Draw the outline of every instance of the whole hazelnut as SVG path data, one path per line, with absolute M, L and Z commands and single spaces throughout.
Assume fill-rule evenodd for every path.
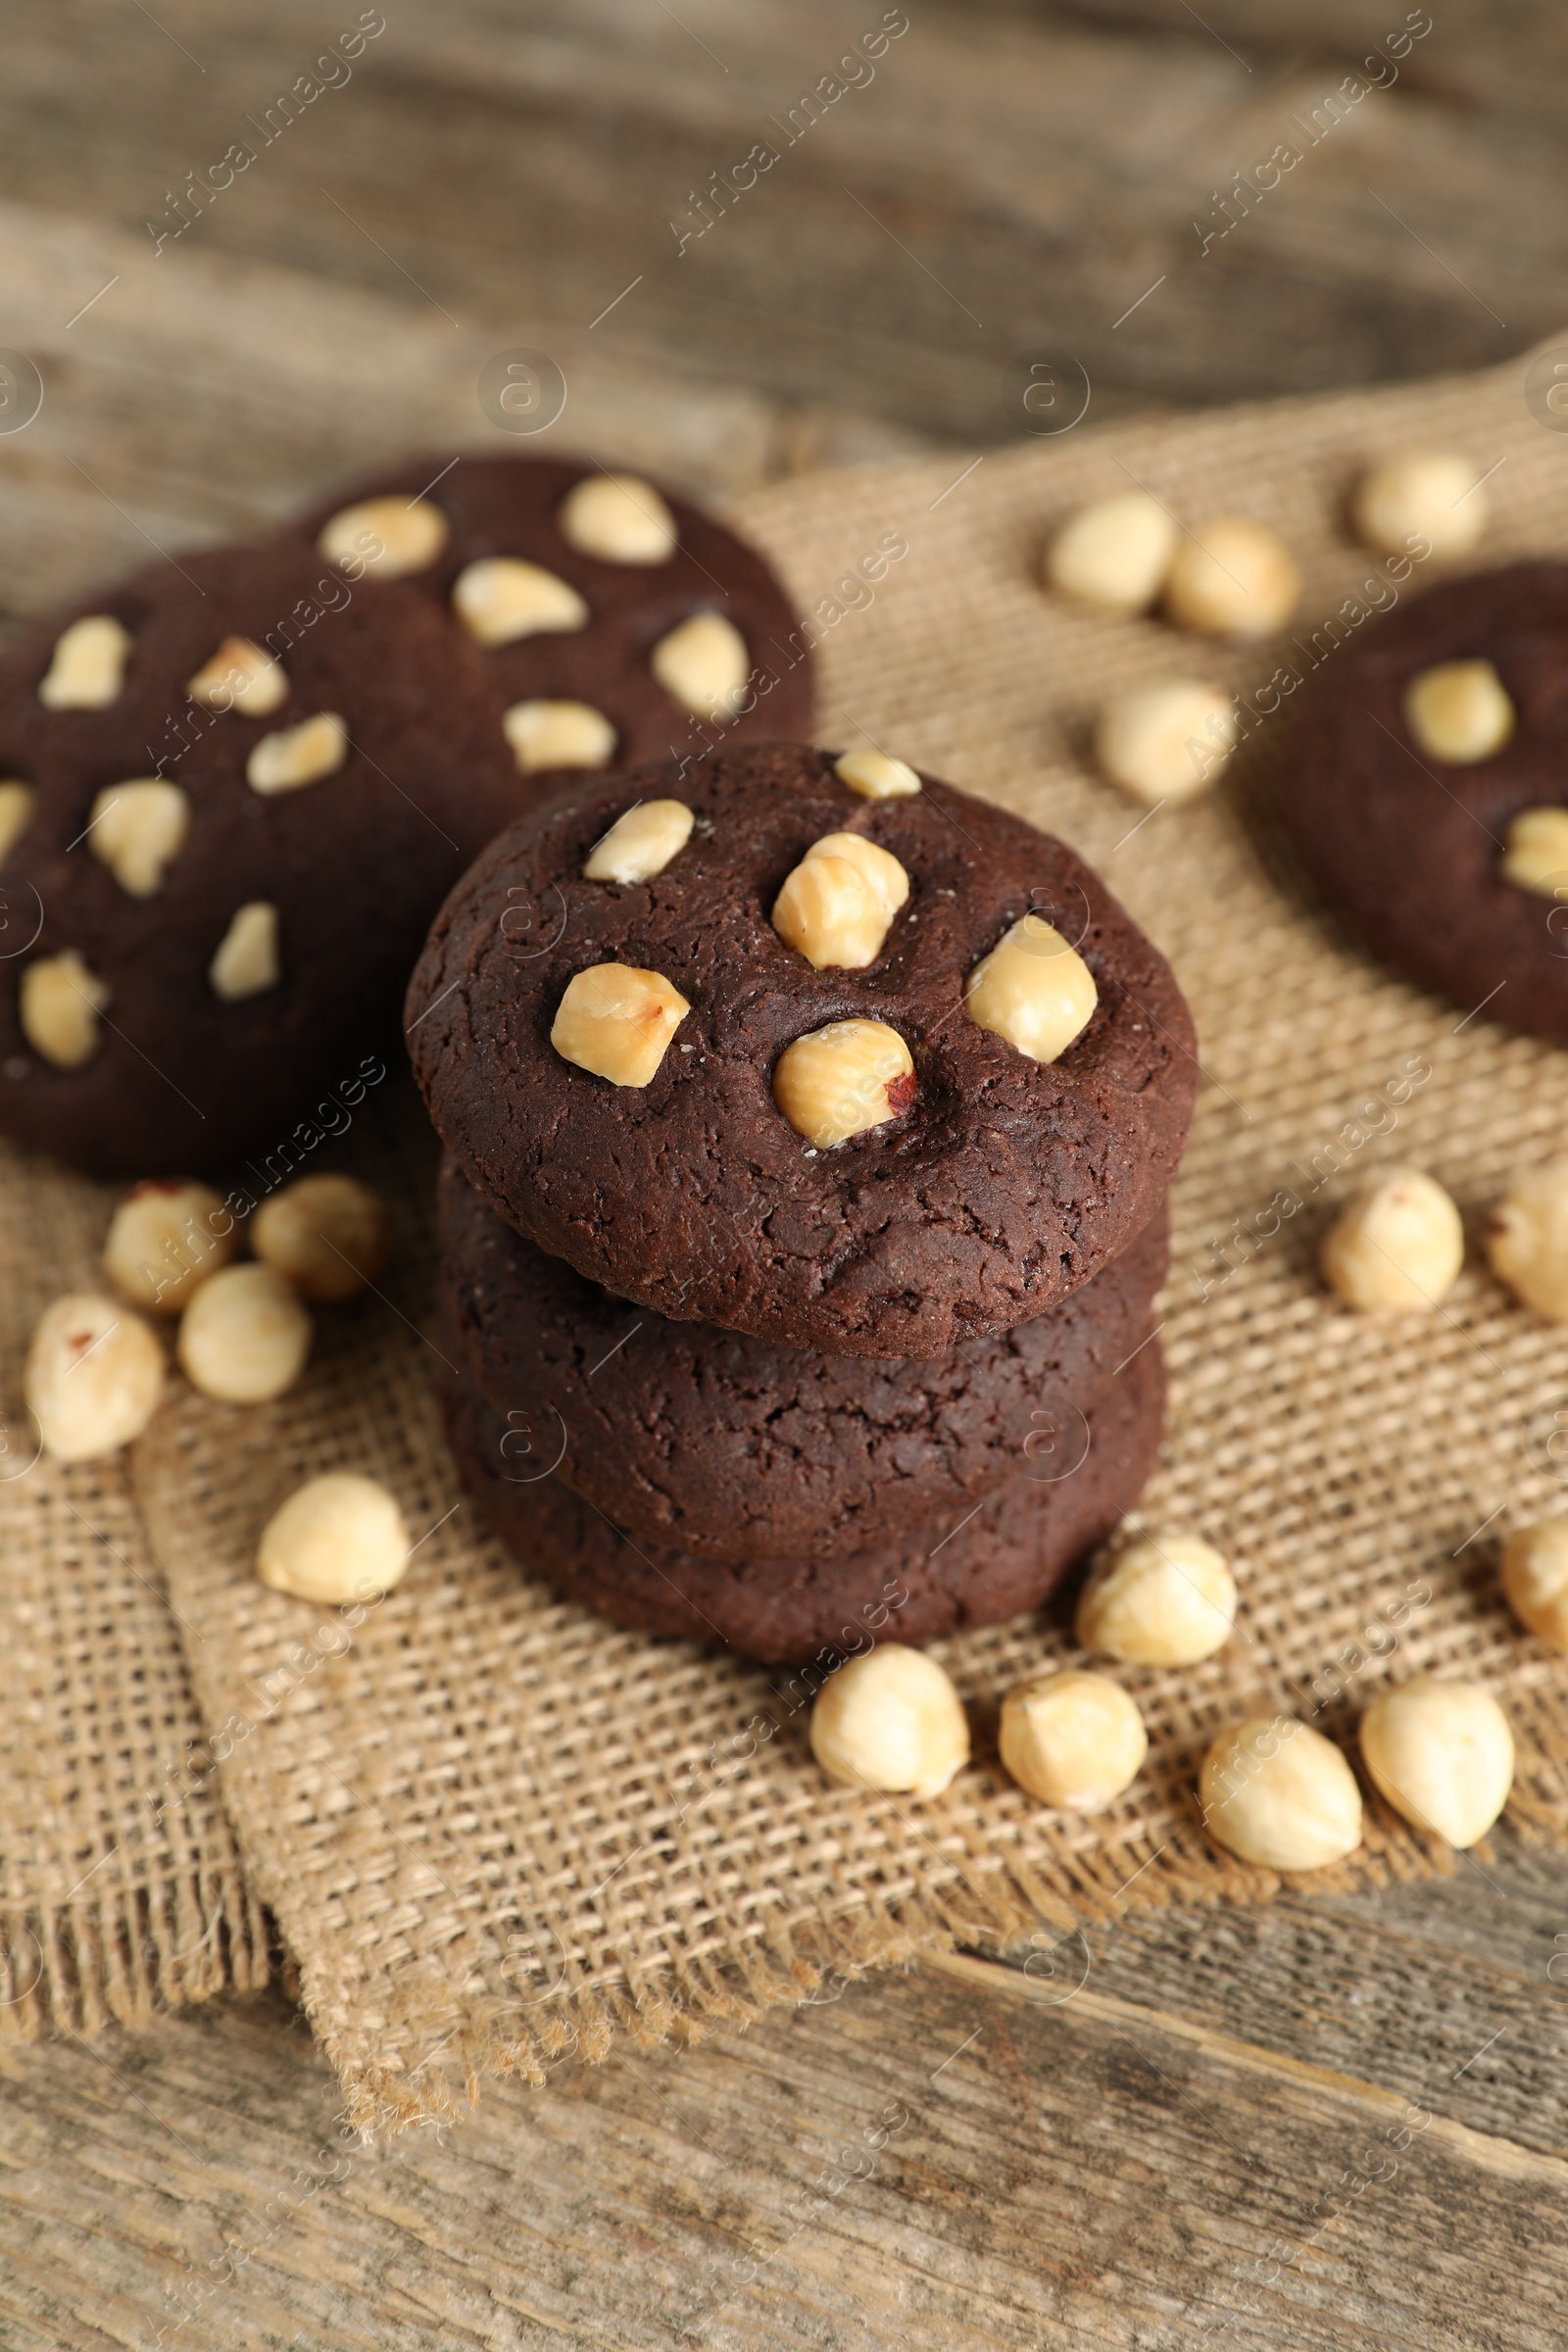
M 1568 1322 L 1568 1156 L 1559 1156 L 1520 1175 L 1492 1213 L 1486 1239 L 1487 1257 L 1494 1273 L 1524 1304 L 1551 1322 Z
M 1157 598 L 1175 551 L 1179 529 L 1170 514 L 1151 494 L 1133 489 L 1084 507 L 1069 516 L 1048 544 L 1043 571 L 1049 584 L 1092 606 L 1128 616 L 1148 611 Z
M 920 1651 L 889 1642 L 845 1663 L 827 1681 L 813 1706 L 809 1736 L 813 1755 L 829 1778 L 845 1786 L 929 1797 L 940 1793 L 970 1756 L 967 1720 L 956 1688 L 941 1666 Z
M 1385 1690 L 1368 1707 L 1359 1725 L 1362 1756 L 1374 1784 L 1392 1808 L 1419 1829 L 1435 1832 L 1457 1849 L 1469 1848 L 1490 1831 L 1506 1802 L 1514 1777 L 1514 1742 L 1505 1715 L 1490 1693 L 1475 1684 L 1421 1678 Z
M 1147 1732 L 1135 1700 L 1110 1678 L 1087 1671 L 1062 1671 L 1036 1676 L 1008 1691 L 1001 1711 L 999 1746 L 1003 1767 L 1027 1792 L 1054 1807 L 1084 1812 L 1102 1810 L 1124 1792 L 1141 1769 L 1148 1750 Z
M 164 1353 L 149 1327 L 121 1303 L 101 1294 L 72 1294 L 55 1300 L 40 1317 L 31 1336 L 24 1369 L 24 1396 L 38 1424 L 44 1449 L 60 1461 L 76 1462 L 99 1458 L 122 1447 L 145 1430 L 162 1396 L 165 1381 Z
M 1186 802 L 1206 788 L 1224 770 L 1236 744 L 1236 718 L 1232 698 L 1218 687 L 1193 682 L 1172 682 L 1129 690 L 1113 698 L 1102 710 L 1095 733 L 1096 758 L 1106 776 L 1143 805 Z
M 1568 1516 L 1530 1523 L 1509 1535 L 1501 1554 L 1500 1577 L 1505 1597 L 1517 1618 L 1529 1631 L 1554 1647 L 1568 1652 Z
M 253 1221 L 252 1238 L 256 1254 L 311 1300 L 336 1302 L 355 1295 L 381 1272 L 390 1251 L 391 1228 L 387 1205 L 370 1186 L 347 1174 L 322 1173 L 299 1179 L 263 1204 Z
M 1473 462 L 1455 453 L 1416 450 L 1389 457 L 1370 467 L 1355 489 L 1351 510 L 1354 526 L 1365 544 L 1386 555 L 1404 555 L 1412 539 L 1425 539 L 1433 557 L 1447 558 L 1468 554 L 1483 536 L 1490 506 Z
M 1200 1538 L 1178 1530 L 1156 1529 L 1104 1548 L 1096 1556 L 1078 1604 L 1075 1632 L 1083 1646 L 1127 1663 L 1161 1666 L 1194 1664 L 1215 1654 L 1231 1638 L 1238 1601 L 1237 1590 L 1225 1557 Z
M 396 1500 L 378 1482 L 357 1474 L 333 1473 L 313 1478 L 290 1494 L 266 1526 L 258 1547 L 257 1570 L 262 1583 L 290 1595 L 326 1605 L 363 1601 L 394 1588 L 406 1574 L 411 1556 L 406 1525 Z
M 1402 1167 L 1390 1170 L 1367 1186 L 1350 1201 L 1324 1237 L 1319 1260 L 1326 1283 L 1349 1304 L 1364 1311 L 1408 1312 L 1433 1309 L 1449 1291 L 1463 1264 L 1463 1226 L 1455 1204 L 1444 1189 L 1420 1170 Z
M 181 1317 L 177 1341 L 178 1361 L 193 1387 L 211 1397 L 233 1402 L 266 1402 L 286 1392 L 303 1370 L 312 1338 L 312 1323 L 294 1289 L 269 1265 L 248 1263 L 231 1265 L 210 1276 L 195 1292 Z
M 170 1316 L 180 1313 L 199 1285 L 234 1257 L 239 1244 L 233 1221 L 220 1197 L 208 1187 L 189 1180 L 149 1180 L 134 1187 L 118 1204 L 111 1221 L 103 1257 L 104 1270 L 126 1297 L 147 1311 Z
M 1164 587 L 1166 613 L 1177 625 L 1204 633 L 1248 639 L 1264 636 L 1283 626 L 1296 607 L 1300 585 L 1298 569 L 1282 540 L 1270 529 L 1244 515 L 1224 514 L 1210 518 L 1179 540 Z
M 1362 1805 L 1354 1775 L 1338 1747 L 1296 1718 L 1257 1716 L 1223 1731 L 1212 1741 L 1201 1765 L 1200 1790 L 1205 1830 L 1219 1844 L 1242 1859 L 1271 1869 L 1298 1871 L 1324 1867 L 1350 1854 L 1363 1840 Z

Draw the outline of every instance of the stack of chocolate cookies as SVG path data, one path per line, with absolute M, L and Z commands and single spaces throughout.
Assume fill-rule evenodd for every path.
M 1161 1438 L 1164 1376 L 1150 1312 L 1166 1268 L 1165 1196 L 1186 1137 L 1197 1074 L 1190 1017 L 1169 966 L 1086 865 L 1061 843 L 890 758 L 769 744 L 581 782 L 494 840 L 447 901 L 412 983 L 406 1014 L 415 1068 L 447 1154 L 440 1191 L 448 1432 L 472 1500 L 503 1540 L 561 1590 L 618 1622 L 789 1663 L 888 1638 L 913 1643 L 1031 1608 L 1136 1502 Z

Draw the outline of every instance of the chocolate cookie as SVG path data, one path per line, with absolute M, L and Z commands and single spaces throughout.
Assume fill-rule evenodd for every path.
M 470 1379 L 441 1384 L 449 1441 L 469 1496 L 494 1532 L 526 1565 L 579 1603 L 622 1625 L 727 1645 L 763 1662 L 801 1662 L 825 1649 L 855 1651 L 881 1637 L 916 1645 L 1037 1607 L 1078 1560 L 1108 1536 L 1136 1501 L 1154 1465 L 1163 1422 L 1164 1375 L 1157 1339 L 1142 1349 L 1090 1406 L 1090 1446 L 1076 1473 L 1048 1484 L 1025 1473 L 998 1487 L 970 1516 L 854 1553 L 824 1543 L 809 1556 L 725 1564 L 633 1542 L 557 1477 L 542 1475 Z
M 587 768 L 625 767 L 662 757 L 697 756 L 715 742 L 809 735 L 811 724 L 810 652 L 778 583 L 757 551 L 695 507 L 639 477 L 539 457 L 433 457 L 365 482 L 321 505 L 302 525 L 328 557 L 369 560 L 374 577 L 398 575 L 441 605 L 466 639 L 480 647 L 503 701 L 508 737 L 519 766 L 560 785 Z
M 0 659 L 0 1125 L 26 1142 L 92 1169 L 192 1170 L 287 1148 L 319 1096 L 385 1045 L 425 928 L 445 889 L 530 796 L 498 742 L 498 705 L 483 663 L 412 590 L 348 578 L 298 543 L 203 551 L 145 570 L 25 633 Z
M 1568 1042 L 1568 565 L 1542 562 L 1446 581 L 1341 646 L 1303 692 L 1288 742 L 1278 796 L 1282 823 L 1325 899 L 1364 945 L 1416 982 L 1514 1027 Z
M 1077 856 L 1020 819 L 892 762 L 773 745 L 586 784 L 493 843 L 445 905 L 411 987 L 406 1015 L 414 1063 L 438 1132 L 479 1191 L 514 1228 L 611 1291 L 676 1319 L 703 1318 L 785 1345 L 852 1354 L 935 1356 L 964 1338 L 1005 1330 L 1057 1304 L 1112 1259 L 1152 1220 L 1182 1152 L 1198 1075 L 1188 1011 L 1167 963 Z
M 488 1207 L 449 1157 L 438 1186 L 444 1291 L 466 1362 L 482 1392 L 546 1462 L 560 1450 L 555 1473 L 639 1541 L 727 1560 L 874 1544 L 914 1528 L 951 1522 L 1007 1476 L 1072 1469 L 1088 1438 L 1082 1409 L 1141 1342 L 1168 1258 L 1164 1209 L 1121 1256 L 1059 1307 L 998 1337 L 968 1339 L 937 1361 L 822 1356 L 696 1322 L 672 1322 L 614 1298 L 517 1235 Z

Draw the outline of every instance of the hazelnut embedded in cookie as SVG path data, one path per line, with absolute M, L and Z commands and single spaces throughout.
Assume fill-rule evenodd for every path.
M 608 961 L 575 974 L 564 992 L 551 1032 L 551 1044 L 563 1058 L 620 1087 L 646 1088 L 658 1071 L 672 1036 L 692 1006 L 663 975 L 647 969 Z
M 241 635 L 224 638 L 206 663 L 188 680 L 187 691 L 193 701 L 220 711 L 236 709 L 245 716 L 264 717 L 280 708 L 289 696 L 289 682 L 280 662 L 263 648 Z
M 189 829 L 190 808 L 185 793 L 163 778 L 137 778 L 104 788 L 94 800 L 87 835 L 88 845 L 96 858 L 107 867 L 124 892 L 135 899 L 154 896 L 161 889 L 169 867 L 184 844 Z
M 539 633 L 570 633 L 582 629 L 591 617 L 587 602 L 570 584 L 539 564 L 508 556 L 474 560 L 460 574 L 452 590 L 453 610 L 470 636 L 487 648 L 509 644 Z
M 865 968 L 881 955 L 892 920 L 909 898 L 908 874 L 896 857 L 858 835 L 835 832 L 816 841 L 785 880 L 772 908 L 772 928 L 815 968 Z
M 93 973 L 74 950 L 31 961 L 22 972 L 19 987 L 20 1023 L 26 1040 L 42 1057 L 61 1069 L 79 1069 L 92 1059 L 101 1042 L 100 1016 L 110 1001 L 110 987 Z
M 962 997 L 966 1012 L 980 1027 L 999 1034 L 1031 1059 L 1054 1063 L 1085 1029 L 1098 1004 L 1098 990 L 1088 966 L 1064 938 L 1041 917 L 1032 913 L 1015 922 L 970 975 Z
M 676 522 L 660 492 L 642 478 L 623 474 L 591 474 L 578 481 L 564 499 L 558 514 L 559 528 L 570 546 L 603 561 L 642 566 L 663 564 L 673 555 L 677 544 Z
M 113 704 L 120 694 L 133 639 L 114 615 L 88 615 L 71 624 L 56 642 L 48 669 L 37 687 L 38 700 L 49 710 L 104 710 Z
M 269 796 L 298 789 L 323 779 L 342 768 L 348 754 L 348 732 L 343 718 L 334 712 L 320 712 L 295 726 L 264 737 L 251 750 L 246 762 L 246 779 L 256 793 Z
M 446 544 L 451 530 L 443 512 L 422 499 L 409 500 L 397 494 L 365 501 L 337 512 L 319 531 L 317 544 L 329 561 L 356 576 L 363 570 L 373 571 L 378 578 L 387 579 L 421 570 L 434 562 Z
M 905 1040 L 890 1025 L 871 1019 L 854 1018 L 834 1022 L 795 1040 L 782 1054 L 774 1071 L 773 1091 L 776 1103 L 791 1126 L 816 1149 L 832 1149 L 853 1137 L 901 1116 L 914 1102 L 916 1091 L 913 1061 Z
M 1568 807 L 1544 806 L 1522 810 L 1508 825 L 1499 870 L 1503 878 L 1526 890 L 1560 900 L 1568 896 Z
M 1494 756 L 1513 736 L 1516 721 L 1513 704 L 1494 664 L 1486 659 L 1440 663 L 1416 673 L 1404 692 L 1404 716 L 1417 749 L 1448 764 L 1473 764 Z
M 629 884 L 649 879 L 664 869 L 686 846 L 695 824 L 694 812 L 685 804 L 670 798 L 640 803 L 623 813 L 597 842 L 582 867 L 584 879 Z

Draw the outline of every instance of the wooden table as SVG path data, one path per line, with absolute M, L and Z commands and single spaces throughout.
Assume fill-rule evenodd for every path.
M 498 349 L 543 348 L 565 372 L 574 438 L 716 493 L 827 462 L 1007 437 L 1004 370 L 1020 351 L 1070 350 L 1091 375 L 1095 415 L 1462 368 L 1504 357 L 1562 324 L 1564 18 L 1544 0 L 1441 0 L 1391 82 L 1352 102 L 1264 203 L 1236 183 L 1407 15 L 1336 0 L 1298 11 L 1249 0 L 909 5 L 907 27 L 815 115 L 800 103 L 884 14 L 811 0 L 390 2 L 348 78 L 268 132 L 269 108 L 357 14 L 280 0 L 248 15 L 205 0 L 13 0 L 0 154 L 0 341 L 36 359 L 48 389 L 36 423 L 0 441 L 0 598 L 20 614 L 159 546 L 257 526 L 315 485 L 411 445 L 475 437 L 477 372 Z M 0 2341 L 9 2346 L 532 2347 L 558 2344 L 1165 2347 L 1169 2343 L 1555 2347 L 1568 2295 L 1568 1889 L 1561 1860 L 1505 1842 L 1446 1881 L 1362 1900 L 1293 1897 L 1268 1910 L 1152 1914 L 1004 1965 L 964 1958 L 877 1979 L 698 2048 L 564 2070 L 544 2092 L 492 2088 L 469 2124 L 367 2152 L 342 2141 L 334 2085 L 283 1993 L 171 2017 L 147 2033 L 13 2053 L 0 2098 Z M 239 139 L 255 161 L 198 211 L 190 186 Z M 737 200 L 735 166 L 770 139 L 778 160 Z

